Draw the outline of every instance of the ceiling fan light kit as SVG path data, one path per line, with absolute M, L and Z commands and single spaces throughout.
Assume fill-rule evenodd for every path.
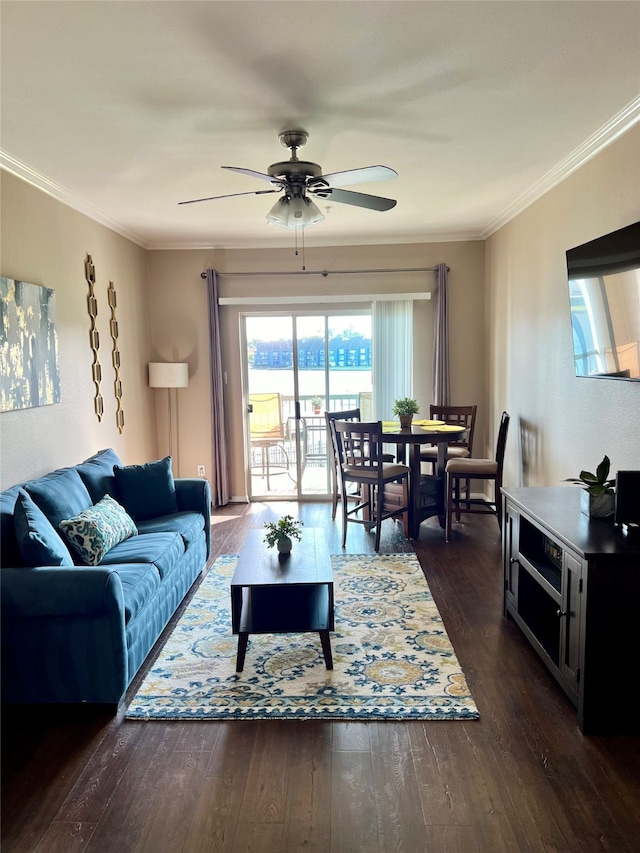
M 305 228 L 322 221 L 325 217 L 315 203 L 305 196 L 295 197 L 286 196 L 278 200 L 266 217 L 268 223 L 287 228 Z
M 308 141 L 308 134 L 305 130 L 287 130 L 279 134 L 280 143 L 291 151 L 290 160 L 272 164 L 265 173 L 239 167 L 225 166 L 221 168 L 269 182 L 273 188 L 269 190 L 260 190 L 189 200 L 178 204 L 188 204 L 250 194 L 284 193 L 266 216 L 268 223 L 291 229 L 302 229 L 322 221 L 325 217 L 311 198 L 315 198 L 380 211 L 391 210 L 396 204 L 395 200 L 367 194 L 338 189 L 342 186 L 397 178 L 397 173 L 389 167 L 378 165 L 324 175 L 319 164 L 297 159 L 297 150 Z

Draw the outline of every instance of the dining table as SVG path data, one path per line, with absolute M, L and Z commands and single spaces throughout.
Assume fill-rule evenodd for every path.
M 399 421 L 382 421 L 383 443 L 397 446 L 396 458 L 410 467 L 409 484 L 409 530 L 410 538 L 419 538 L 420 523 L 429 517 L 438 515 L 440 526 L 445 529 L 445 473 L 448 445 L 459 440 L 467 431 L 466 427 L 433 420 L 414 420 L 409 428 L 401 428 Z M 433 445 L 437 447 L 437 456 L 434 475 L 421 475 L 420 451 L 423 445 Z

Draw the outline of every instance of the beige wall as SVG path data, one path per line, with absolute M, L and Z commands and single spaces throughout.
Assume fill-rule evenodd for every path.
M 640 469 L 640 383 L 575 377 L 574 372 L 565 254 L 566 250 L 640 219 L 640 129 L 638 125 L 488 239 L 486 244 L 487 360 L 489 399 L 493 437 L 503 408 L 512 415 L 505 473 L 505 485 L 554 485 L 584 469 L 593 470 L 606 453 L 611 459 L 612 471 L 625 468 Z
M 146 252 L 132 243 L 8 173 L 1 172 L 2 205 L 1 275 L 48 287 L 55 290 L 61 388 L 61 403 L 0 414 L 0 485 L 1 489 L 59 467 L 79 462 L 101 448 L 113 447 L 126 464 L 153 458 L 156 452 L 152 392 L 147 388 L 146 369 L 150 348 L 146 262 Z M 104 414 L 99 424 L 93 406 L 95 387 L 91 378 L 92 355 L 89 345 L 89 321 L 86 302 L 88 288 L 84 276 L 85 255 L 91 254 L 95 265 Z M 125 429 L 121 436 L 115 424 L 115 404 L 107 290 L 110 279 L 116 288 Z
M 174 423 L 174 440 L 177 444 L 180 472 L 183 476 L 194 476 L 199 463 L 211 471 L 211 433 L 209 423 L 208 328 L 206 285 L 199 274 L 209 266 L 223 272 L 301 271 L 301 260 L 292 250 L 249 250 L 153 251 L 149 253 L 150 301 L 154 357 L 190 361 L 190 386 L 179 391 L 179 424 Z M 483 279 L 484 255 L 483 242 L 318 248 L 306 248 L 305 263 L 307 270 L 351 270 L 432 267 L 443 261 L 450 265 L 451 361 L 453 403 L 477 402 L 480 407 L 479 442 L 483 441 L 486 408 L 483 367 L 485 351 L 483 315 L 484 305 Z M 221 277 L 222 297 L 254 297 L 255 305 L 222 307 L 224 357 L 227 374 L 227 405 L 231 460 L 232 496 L 243 500 L 247 492 L 244 467 L 243 404 L 241 390 L 240 313 L 255 311 L 321 310 L 350 307 L 313 303 L 314 296 L 332 294 L 362 294 L 433 291 L 434 274 L 342 275 L 335 273 L 328 276 Z M 425 413 L 430 403 L 432 303 L 416 301 L 414 325 L 414 391 Z M 258 306 L 262 296 L 306 296 L 311 301 L 305 305 Z M 158 410 L 158 448 L 166 447 L 166 404 Z

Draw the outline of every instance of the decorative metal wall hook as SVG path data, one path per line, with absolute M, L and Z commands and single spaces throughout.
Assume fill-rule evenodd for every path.
M 120 378 L 120 355 L 118 347 L 118 325 L 116 317 L 116 306 L 117 302 L 114 284 L 110 280 L 108 290 L 108 302 L 111 311 L 110 326 L 110 332 L 113 343 L 112 352 L 112 362 L 115 374 L 114 385 L 114 392 L 117 406 L 116 411 L 116 424 L 120 433 L 123 433 L 124 423 L 124 412 L 122 408 L 122 384 Z
M 95 268 L 91 255 L 87 255 L 85 262 L 85 276 L 89 291 L 87 298 L 87 306 L 91 324 L 89 333 L 91 350 L 93 355 L 92 370 L 92 379 L 95 385 L 96 391 L 94 399 L 94 409 L 100 423 L 104 412 L 104 401 L 100 389 L 100 385 L 102 377 L 101 367 L 99 359 L 99 333 L 96 326 L 96 320 L 98 311 L 95 293 Z

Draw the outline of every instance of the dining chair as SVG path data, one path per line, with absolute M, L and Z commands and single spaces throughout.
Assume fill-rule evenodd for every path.
M 465 427 L 467 431 L 460 440 L 447 444 L 447 459 L 471 457 L 472 453 L 476 417 L 477 405 L 467 406 L 444 406 L 432 404 L 430 408 L 430 418 L 441 420 L 446 423 Z M 437 446 L 421 449 L 420 461 L 432 464 L 432 470 L 437 460 Z
M 467 406 L 450 406 L 431 404 L 430 409 L 430 418 L 442 420 L 447 424 L 451 424 L 459 426 L 464 426 L 467 430 L 457 442 L 450 442 L 447 446 L 446 459 L 457 458 L 466 458 L 472 456 L 473 442 L 475 428 L 477 405 Z M 435 474 L 438 450 L 437 446 L 422 448 L 420 455 L 420 461 L 431 465 L 431 475 Z M 470 496 L 470 482 L 468 479 L 464 486 L 465 495 Z
M 386 519 L 402 517 L 405 535 L 409 536 L 409 492 L 408 488 L 409 466 L 383 461 L 383 435 L 381 422 L 360 422 L 336 420 L 332 422 L 335 435 L 341 493 L 346 496 L 351 485 L 356 484 L 360 491 L 360 500 L 350 510 L 347 500 L 342 500 L 342 519 L 343 523 L 342 548 L 346 546 L 347 524 L 351 522 L 365 525 L 367 529 L 376 528 L 374 551 L 379 552 L 382 522 Z M 385 485 L 399 481 L 403 486 L 400 506 L 385 504 Z
M 462 513 L 490 513 L 496 515 L 500 531 L 502 527 L 502 497 L 500 491 L 502 482 L 504 459 L 510 415 L 503 411 L 501 418 L 496 447 L 495 459 L 465 458 L 451 458 L 446 464 L 446 506 L 445 539 L 449 542 L 454 511 L 458 522 Z M 478 498 L 471 498 L 468 492 L 461 496 L 459 484 L 463 481 L 482 480 L 494 482 L 494 499 Z
M 261 475 L 266 478 L 267 490 L 270 491 L 270 477 L 274 474 L 289 473 L 290 463 L 289 457 L 285 444 L 285 433 L 282 419 L 281 400 L 280 394 L 276 392 L 271 393 L 249 394 L 250 416 L 250 437 L 252 450 L 256 447 L 260 452 L 260 461 Z
M 327 432 L 327 446 L 329 449 L 331 481 L 332 513 L 332 520 L 335 520 L 338 502 L 342 500 L 342 495 L 340 487 L 339 466 L 339 462 L 334 425 L 337 420 L 348 421 L 361 421 L 361 411 L 359 407 L 354 409 L 334 412 L 325 412 L 325 417 Z M 346 493 L 346 500 L 360 500 L 360 495 L 359 490 L 355 493 Z
M 327 433 L 327 446 L 329 450 L 331 470 L 332 520 L 335 520 L 338 502 L 342 500 L 339 473 L 339 462 L 336 445 L 335 432 L 333 426 L 336 420 L 361 421 L 361 409 L 359 408 L 334 412 L 325 412 L 325 417 Z M 347 500 L 360 500 L 359 490 L 347 494 Z M 389 453 L 383 453 L 383 462 L 394 462 L 395 456 Z

